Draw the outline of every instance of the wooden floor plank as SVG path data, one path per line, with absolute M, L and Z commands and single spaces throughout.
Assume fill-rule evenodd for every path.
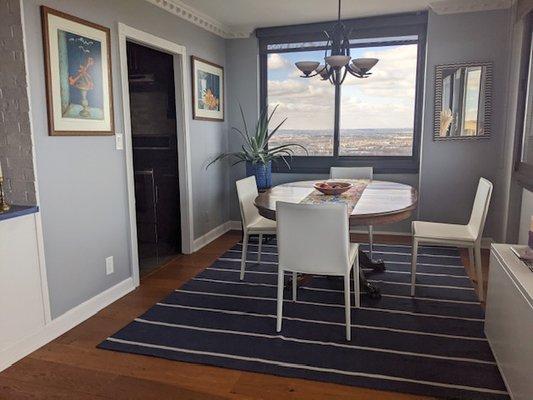
M 97 349 L 96 345 L 123 327 L 216 260 L 221 255 L 241 239 L 240 232 L 229 232 L 192 255 L 180 255 L 164 266 L 141 279 L 141 286 L 94 316 L 14 365 L 0 374 L 0 399 L 18 400 L 35 399 L 114 399 L 187 399 L 276 400 L 280 399 L 297 400 L 304 398 L 308 400 L 346 400 L 350 399 L 367 400 L 432 400 L 426 397 L 289 378 L 188 363 Z M 409 244 L 411 239 L 405 236 L 375 235 L 375 243 Z M 471 277 L 476 275 L 468 263 L 468 253 L 462 250 L 461 255 Z M 355 241 L 366 241 L 367 235 L 351 235 Z M 488 252 L 484 251 L 483 256 L 486 281 Z
M 68 389 L 55 387 L 50 387 L 31 381 L 20 381 L 8 378 L 0 377 L 0 399 L 5 400 L 74 400 L 111 400 L 108 398 L 79 392 Z
M 36 359 L 58 363 L 69 366 L 77 366 L 82 359 L 84 368 L 95 371 L 105 372 L 174 385 L 178 382 L 180 386 L 191 389 L 201 388 L 206 393 L 215 394 L 230 393 L 241 374 L 240 371 L 174 361 L 146 356 L 140 356 L 132 354 L 112 352 L 91 347 L 87 348 L 70 345 L 54 343 L 34 353 L 30 357 Z

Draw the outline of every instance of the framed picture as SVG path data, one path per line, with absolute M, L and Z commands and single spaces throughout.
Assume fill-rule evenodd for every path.
M 114 125 L 110 47 L 110 29 L 46 7 L 41 6 L 44 54 L 45 59 L 46 97 L 47 102 L 49 135 L 73 136 L 114 135 Z
M 191 55 L 192 80 L 193 118 L 197 120 L 224 121 L 224 76 L 223 67 Z

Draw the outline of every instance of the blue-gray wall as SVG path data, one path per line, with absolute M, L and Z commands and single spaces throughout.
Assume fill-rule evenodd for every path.
M 39 5 L 43 4 L 50 7 L 110 28 L 114 103 L 116 132 L 123 132 L 122 105 L 118 51 L 117 23 L 121 22 L 184 46 L 188 53 L 224 65 L 225 61 L 225 40 L 141 0 L 49 0 L 45 1 L 23 0 L 24 19 L 28 58 L 27 62 L 29 78 L 36 159 L 43 224 L 45 253 L 52 314 L 56 317 L 123 280 L 131 275 L 129 223 L 126 181 L 125 152 L 115 150 L 115 137 L 49 137 L 47 130 L 42 39 Z M 229 188 L 227 168 L 219 164 L 205 171 L 206 160 L 227 149 L 227 123 L 195 121 L 190 119 L 190 132 L 194 221 L 194 237 L 198 238 L 229 219 L 228 202 Z M 109 276 L 105 275 L 105 259 L 109 256 L 115 256 L 115 273 Z M 190 71 L 189 59 L 185 70 Z
M 242 142 L 237 133 L 231 131 L 231 127 L 242 129 L 243 123 L 238 104 L 242 106 L 248 126 L 254 126 L 259 114 L 259 84 L 258 43 L 256 37 L 246 39 L 227 40 L 226 45 L 227 71 L 226 75 L 228 88 L 227 103 L 229 150 L 234 151 L 240 150 Z M 245 168 L 242 163 L 232 167 L 228 161 L 230 180 L 230 220 L 235 221 L 240 221 L 240 215 L 234 181 L 245 177 Z
M 492 181 L 494 185 L 493 197 L 484 236 L 502 240 L 501 226 L 504 214 L 503 199 L 504 190 L 508 190 L 501 182 L 504 160 L 505 112 L 507 104 L 507 92 L 510 22 L 510 10 L 493 11 L 445 15 L 429 14 L 427 42 L 427 52 L 426 85 L 422 148 L 422 157 L 420 171 L 420 218 L 439 222 L 466 223 L 469 217 L 478 180 L 482 176 Z M 490 139 L 461 141 L 433 141 L 434 79 L 435 65 L 471 61 L 493 61 L 493 103 Z

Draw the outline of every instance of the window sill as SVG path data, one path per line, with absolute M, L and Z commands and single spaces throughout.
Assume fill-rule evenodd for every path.
M 393 157 L 338 157 L 316 156 L 307 156 L 303 157 L 294 157 L 288 161 L 291 167 L 290 169 L 281 161 L 272 164 L 273 173 L 323 174 L 329 174 L 331 167 L 365 167 L 372 166 L 375 174 L 415 174 L 419 172 L 419 168 L 418 161 L 413 157 L 403 157 L 399 156 Z

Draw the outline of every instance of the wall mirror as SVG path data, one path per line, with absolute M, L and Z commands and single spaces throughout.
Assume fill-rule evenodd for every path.
M 490 134 L 490 126 L 492 79 L 492 63 L 477 62 L 475 63 L 467 63 L 443 65 L 436 66 L 435 89 L 434 140 L 468 139 L 488 138 Z

